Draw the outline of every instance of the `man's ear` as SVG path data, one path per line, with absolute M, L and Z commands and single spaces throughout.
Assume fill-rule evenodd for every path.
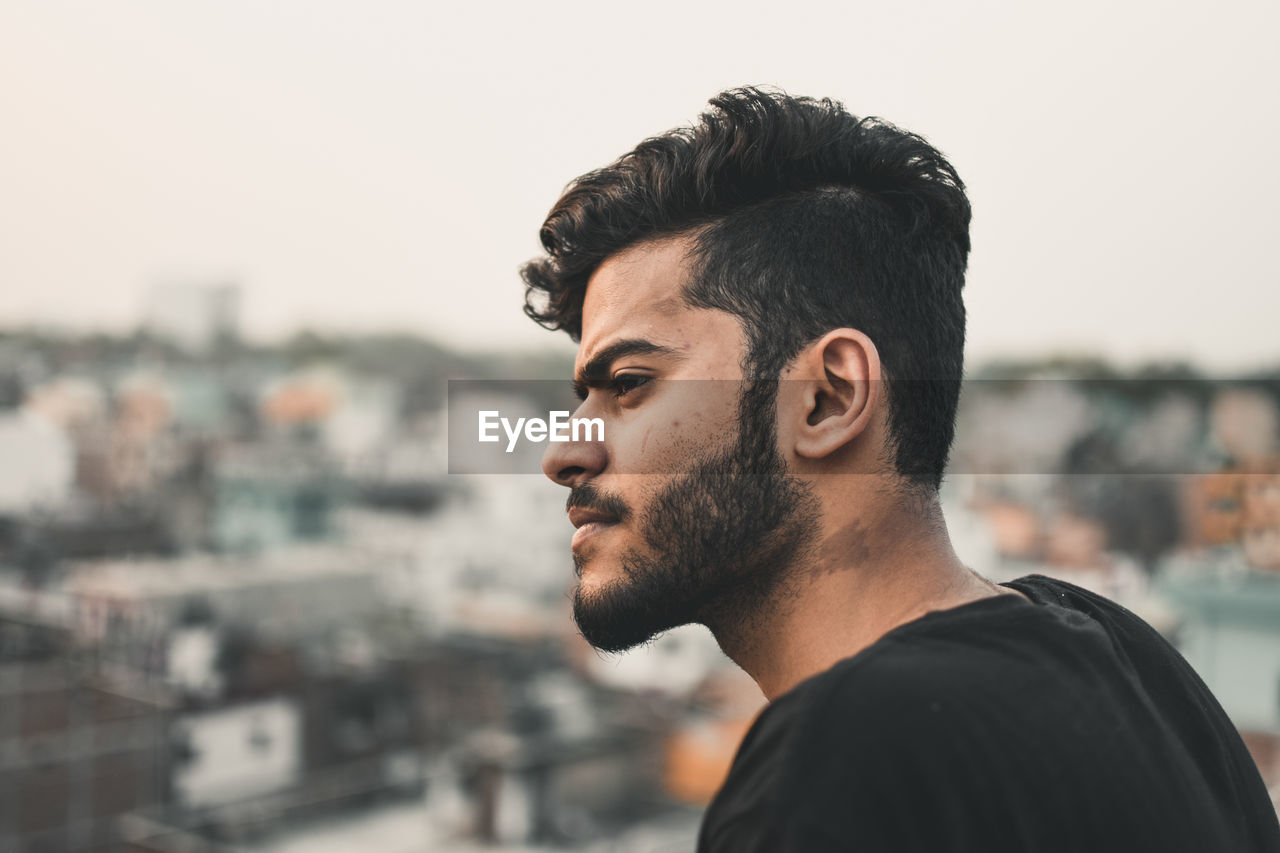
M 791 378 L 799 381 L 804 418 L 802 423 L 795 424 L 794 449 L 798 456 L 811 459 L 822 459 L 840 450 L 861 434 L 870 424 L 882 394 L 880 357 L 874 343 L 863 333 L 853 329 L 844 328 L 831 331 L 805 349 L 797 358 Z

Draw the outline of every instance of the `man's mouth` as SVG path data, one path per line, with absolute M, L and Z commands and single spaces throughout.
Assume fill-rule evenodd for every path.
M 586 524 L 597 523 L 616 523 L 619 519 L 612 514 L 599 510 L 582 507 L 573 507 L 568 510 L 569 519 L 575 528 L 580 528 Z
M 618 517 L 609 513 L 584 507 L 573 507 L 568 510 L 569 520 L 576 529 L 571 544 L 571 550 L 577 550 L 588 538 L 614 526 L 619 522 Z

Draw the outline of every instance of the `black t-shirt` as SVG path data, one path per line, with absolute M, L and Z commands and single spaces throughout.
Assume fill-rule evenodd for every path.
M 1008 851 L 1280 853 L 1280 826 L 1255 764 L 1225 713 L 1189 665 L 1157 632 L 1119 605 L 1067 583 L 1036 575 L 1005 584 L 1030 597 L 998 596 L 930 614 L 892 630 L 867 649 L 799 685 L 767 706 L 745 737 L 725 783 L 705 814 L 698 853 L 823 853 L 829 851 L 942 853 Z

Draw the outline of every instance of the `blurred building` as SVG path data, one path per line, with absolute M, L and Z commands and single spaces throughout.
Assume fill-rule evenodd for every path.
M 75 471 L 75 449 L 65 431 L 39 413 L 31 410 L 0 411 L 0 455 L 4 460 L 4 476 L 0 478 L 0 513 L 16 513 L 36 508 L 61 506 L 71 497 Z
M 1165 577 L 1160 590 L 1177 604 L 1184 618 L 1178 631 L 1179 648 L 1214 694 L 1243 735 L 1269 785 L 1280 786 L 1280 573 L 1248 571 L 1220 575 L 1201 573 Z
M 1186 480 L 1185 504 L 1188 508 L 1187 541 L 1189 545 L 1201 549 L 1233 545 L 1241 546 L 1247 566 L 1260 571 L 1280 572 L 1280 457 L 1271 457 L 1251 467 L 1240 467 Z
M 9 595 L 0 597 L 0 849 L 17 853 L 120 849 L 119 819 L 134 812 L 150 810 L 166 798 L 168 746 L 167 723 L 173 707 L 170 694 L 160 686 L 122 671 L 107 673 L 77 664 L 69 615 L 64 609 L 26 607 Z
M 221 552 L 248 553 L 326 537 L 331 531 L 333 511 L 342 498 L 341 484 L 333 460 L 313 443 L 278 440 L 269 442 L 224 447 L 210 458 L 207 485 L 209 500 L 207 523 L 209 547 Z
M 143 309 L 144 327 L 153 334 L 194 352 L 208 351 L 219 341 L 237 339 L 239 332 L 240 290 L 238 285 L 224 282 L 199 283 L 195 282 L 170 282 L 156 285 L 148 295 Z

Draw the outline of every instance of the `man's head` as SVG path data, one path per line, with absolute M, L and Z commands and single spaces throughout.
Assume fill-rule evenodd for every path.
M 963 358 L 964 310 L 961 293 L 968 250 L 969 206 L 955 169 L 923 139 L 875 119 L 857 119 L 835 103 L 742 88 L 721 94 L 696 125 L 647 140 L 617 162 L 575 180 L 554 207 L 540 232 L 548 256 L 525 265 L 526 313 L 549 328 L 564 330 L 581 343 L 577 369 L 586 414 L 606 418 L 605 443 L 554 446 L 543 463 L 549 477 L 574 488 L 570 501 L 579 530 L 573 550 L 582 575 L 576 603 L 580 627 L 598 645 L 623 648 L 677 623 L 726 619 L 785 589 L 790 568 L 814 547 L 821 507 L 794 462 L 805 456 L 805 473 L 849 470 L 851 457 L 880 459 L 906 493 L 936 492 L 950 447 Z M 779 404 L 813 409 L 792 428 L 778 419 Z M 788 396 L 779 380 L 804 376 L 814 381 Z M 642 384 L 651 378 L 698 381 Z

